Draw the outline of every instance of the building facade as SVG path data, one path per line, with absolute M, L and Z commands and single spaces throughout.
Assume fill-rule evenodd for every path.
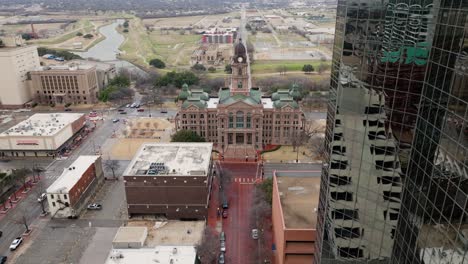
M 465 231 L 468 193 L 466 160 L 467 78 L 468 26 L 467 22 L 468 1 L 421 0 L 347 1 L 338 1 L 337 18 L 327 122 L 326 145 L 328 151 L 322 176 L 317 231 L 317 250 L 316 261 L 322 263 L 348 262 L 357 263 L 467 263 Z
M 104 176 L 102 168 L 102 161 L 100 156 L 79 156 L 67 169 L 66 167 L 60 177 L 46 190 L 48 203 L 50 212 L 53 218 L 62 218 L 75 217 L 79 216 L 81 210 L 87 206 L 87 202 L 91 194 L 96 190 L 98 186 L 104 182 Z
M 5 131 L 0 134 L 0 158 L 4 159 L 33 157 L 49 157 L 53 158 L 59 155 L 76 136 L 85 128 L 86 120 L 84 114 L 76 113 L 55 113 L 53 114 L 35 114 L 26 120 L 21 122 Z
M 70 65 L 50 66 L 45 66 L 30 72 L 32 87 L 32 92 L 36 101 L 41 104 L 56 104 L 60 105 L 69 104 L 93 104 L 98 102 L 99 89 L 98 80 L 95 66 L 90 65 L 68 64 Z
M 237 34 L 237 29 L 235 28 L 213 28 L 203 33 L 202 39 L 202 43 L 207 44 L 232 44 L 236 38 Z
M 68 65 L 72 64 L 80 66 L 80 65 L 84 66 L 89 65 L 96 67 L 96 73 L 97 77 L 98 89 L 100 91 L 106 87 L 107 87 L 110 81 L 115 78 L 117 74 L 117 70 L 114 64 L 110 63 L 97 61 L 87 60 L 72 60 L 67 62 Z
M 212 180 L 212 162 L 211 158 L 212 148 L 212 143 L 157 143 L 153 144 L 143 144 L 123 174 L 129 215 L 151 215 L 162 216 L 168 219 L 191 219 L 206 220 Z
M 226 86 L 219 90 L 218 97 L 210 98 L 207 93 L 200 90 L 189 90 L 188 85 L 183 87 L 179 97 L 181 104 L 180 109 L 176 117 L 176 130 L 191 130 L 213 143 L 222 151 L 226 150 L 230 145 L 242 145 L 262 150 L 265 145 L 272 144 L 280 145 L 285 144 L 291 144 L 293 136 L 300 133 L 304 126 L 305 117 L 298 102 L 300 95 L 299 87 L 295 84 L 288 90 L 280 90 L 269 97 L 263 97 L 259 87 L 252 87 L 248 57 L 245 46 L 240 42 L 235 45 L 233 58 L 231 63 L 232 71 L 231 77 L 227 79 Z
M 194 51 L 191 57 L 191 62 L 190 60 L 191 65 L 200 64 L 204 65 L 223 66 L 228 62 L 230 62 L 232 55 L 232 45 L 214 44 L 204 44 Z
M 317 222 L 317 209 L 319 193 L 320 177 L 316 176 L 310 176 L 306 171 L 299 173 L 290 173 L 286 172 L 274 172 L 273 178 L 272 203 L 272 213 L 273 237 L 276 248 L 274 256 L 276 264 L 299 264 L 306 263 L 313 264 L 314 262 L 316 231 L 315 227 Z
M 0 107 L 5 108 L 19 108 L 24 107 L 25 104 L 31 101 L 32 97 L 28 81 L 28 72 L 35 69 L 40 66 L 39 55 L 38 57 L 37 47 L 33 46 L 13 46 L 11 47 L 7 46 L 0 49 L 0 68 L 2 83 L 0 87 Z

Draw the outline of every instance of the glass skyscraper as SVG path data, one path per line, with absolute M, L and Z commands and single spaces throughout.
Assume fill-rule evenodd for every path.
M 468 73 L 468 0 L 339 0 L 338 5 L 326 137 L 328 153 L 322 176 L 318 220 L 317 263 L 468 263 Z

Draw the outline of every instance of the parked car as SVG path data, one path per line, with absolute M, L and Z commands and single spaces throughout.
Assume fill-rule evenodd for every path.
M 9 248 L 11 249 L 9 250 L 16 250 L 23 241 L 23 238 L 22 237 L 18 237 L 14 239 Z
M 226 252 L 226 242 L 225 241 L 221 241 L 220 247 L 220 251 L 222 252 Z
M 139 112 L 144 112 L 144 109 L 142 108 L 140 108 L 136 111 Z
M 136 107 L 136 103 L 132 103 L 130 106 L 130 108 L 135 108 Z
M 161 113 L 167 113 L 169 111 L 165 110 L 161 110 Z
M 119 113 L 121 114 L 127 114 L 127 112 L 123 111 L 121 112 Z
M 227 218 L 228 216 L 228 211 L 227 210 L 223 210 L 222 215 L 223 218 Z
M 224 231 L 222 231 L 220 235 L 220 241 L 225 241 L 226 239 L 226 237 Z
M 259 237 L 258 233 L 258 229 L 252 229 L 251 234 L 252 238 L 254 239 L 258 239 L 258 235 Z
M 124 109 L 118 109 L 118 112 L 120 112 L 124 111 Z
M 218 262 L 220 264 L 225 264 L 225 257 L 224 253 L 222 253 L 219 255 Z
M 2 233 L 4 232 L 0 231 L 0 237 L 4 234 Z
M 0 256 L 0 264 L 2 264 L 6 263 L 7 259 L 7 256 Z
M 128 108 L 132 105 L 128 104 L 124 107 Z
M 70 108 L 65 108 L 64 111 L 69 112 L 73 110 Z
M 42 193 L 37 199 L 38 202 L 41 202 L 47 199 L 47 194 L 46 193 Z
M 138 103 L 136 103 L 135 108 L 140 108 L 141 105 Z
M 97 203 L 92 203 L 94 204 L 89 204 L 87 207 L 88 210 L 101 210 L 102 208 L 102 206 L 101 205 Z
M 113 119 L 112 122 L 115 123 L 119 122 L 120 121 L 117 117 L 116 119 Z

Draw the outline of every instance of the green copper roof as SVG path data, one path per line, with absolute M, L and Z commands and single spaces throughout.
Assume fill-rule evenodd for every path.
M 278 100 L 273 102 L 273 106 L 276 108 L 281 108 L 288 105 L 293 108 L 296 109 L 300 108 L 299 107 L 298 103 L 291 99 L 281 99 L 283 100 Z
M 182 86 L 182 90 L 188 91 L 188 86 L 185 82 Z
M 203 90 L 197 89 L 195 91 L 195 89 L 191 91 L 191 96 L 193 97 L 197 97 L 205 101 L 208 101 L 209 100 L 209 96 L 208 93 L 204 92 Z
M 236 102 L 241 101 L 250 105 L 254 105 L 261 104 L 261 91 L 257 88 L 252 88 L 250 91 L 250 96 L 242 95 L 240 94 L 232 96 L 231 97 L 230 90 L 226 88 L 222 88 L 219 92 L 219 96 L 220 100 L 219 101 L 220 104 L 231 104 Z
M 201 109 L 202 109 L 207 107 L 207 103 L 204 101 L 198 98 L 191 97 L 182 104 L 182 108 L 187 108 L 191 106 L 192 105 L 196 106 Z
M 186 90 L 182 90 L 179 94 L 178 99 L 182 100 L 186 100 L 190 95 L 191 94 L 190 91 Z

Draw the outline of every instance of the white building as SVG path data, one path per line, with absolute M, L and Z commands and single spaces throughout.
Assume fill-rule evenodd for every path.
M 157 246 L 153 248 L 127 249 L 113 249 L 106 260 L 105 264 L 152 264 L 156 263 L 167 264 L 196 264 L 196 249 L 192 246 Z
M 40 66 L 39 58 L 36 46 L 21 46 L 17 47 L 8 47 L 0 48 L 0 77 L 1 81 L 0 90 L 0 108 L 19 108 L 23 107 L 25 103 L 29 102 L 32 98 L 28 82 L 28 72 L 35 69 Z
M 86 206 L 86 203 L 90 194 L 94 192 L 99 184 L 104 181 L 101 158 L 100 156 L 79 156 L 67 169 L 66 167 L 60 177 L 46 190 L 50 212 L 52 217 L 58 218 L 62 218 L 78 216 L 80 211 Z
M 35 114 L 28 119 L 19 123 L 0 134 L 0 158 L 7 157 L 55 157 L 66 145 L 85 125 L 85 118 L 84 114 L 76 113 L 56 113 L 48 114 L 42 113 L 40 114 Z

